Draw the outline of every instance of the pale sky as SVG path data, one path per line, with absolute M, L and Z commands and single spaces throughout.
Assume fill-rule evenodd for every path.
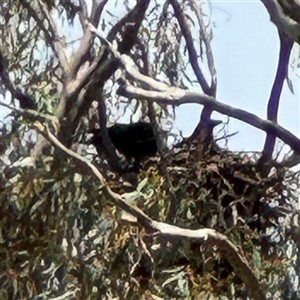
M 279 51 L 279 41 L 276 27 L 271 22 L 266 9 L 260 1 L 212 1 L 212 20 L 214 24 L 212 45 L 218 80 L 217 99 L 222 102 L 252 112 L 262 118 L 266 118 L 267 103 L 275 76 Z M 290 70 L 289 76 L 292 80 L 295 94 L 291 93 L 285 84 L 280 103 L 278 123 L 296 135 L 300 137 L 299 120 L 299 70 Z M 229 139 L 229 148 L 233 150 L 262 151 L 265 136 L 263 132 L 234 119 L 230 119 L 229 132 L 239 131 L 239 134 Z M 177 110 L 177 120 L 176 125 L 183 130 L 184 136 L 189 136 L 199 120 L 200 109 L 199 105 L 187 105 Z M 295 45 L 293 51 L 294 58 L 299 51 L 299 46 Z

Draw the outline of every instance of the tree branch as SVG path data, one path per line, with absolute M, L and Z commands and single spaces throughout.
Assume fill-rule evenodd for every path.
M 89 23 L 88 25 L 91 31 L 98 35 L 102 42 L 109 47 L 111 52 L 128 74 L 131 77 L 146 87 L 147 87 L 156 91 L 150 91 L 134 87 L 125 83 L 124 81 L 120 81 L 120 86 L 117 92 L 121 95 L 130 98 L 136 98 L 154 102 L 179 106 L 179 105 L 187 103 L 197 103 L 208 107 L 219 112 L 247 123 L 268 133 L 272 133 L 289 145 L 289 146 L 300 154 L 300 140 L 290 132 L 282 127 L 269 121 L 261 119 L 255 115 L 246 111 L 222 103 L 218 101 L 213 97 L 200 93 L 192 92 L 175 87 L 171 87 L 148 76 L 141 74 L 132 59 L 128 56 L 124 54 L 120 54 L 107 39 L 103 38 L 97 29 Z
M 111 42 L 112 42 L 118 32 L 121 32 L 122 27 L 130 24 L 131 23 L 135 25 L 131 26 L 131 30 L 130 34 L 135 38 L 143 20 L 146 11 L 149 5 L 150 1 L 150 0 L 142 0 L 138 1 L 135 7 L 130 11 L 113 26 L 107 36 L 107 40 Z M 123 35 L 123 43 L 126 42 Z
M 274 0 L 261 0 L 261 1 L 266 8 L 269 13 L 271 20 L 278 28 L 278 29 L 282 31 L 287 35 L 294 41 L 300 42 L 300 24 L 291 18 L 286 14 L 284 12 L 278 1 Z
M 217 73 L 215 68 L 213 55 L 208 35 L 206 31 L 206 27 L 204 23 L 203 17 L 203 13 L 201 8 L 201 4 L 196 5 L 195 1 L 191 1 L 191 7 L 194 11 L 196 15 L 200 28 L 201 39 L 204 43 L 205 47 L 205 51 L 207 59 L 207 62 L 211 77 L 211 81 L 210 92 L 209 96 L 216 97 L 217 81 Z M 202 111 L 200 118 L 200 120 L 197 125 L 193 133 L 189 139 L 193 140 L 198 137 L 203 136 L 203 140 L 210 141 L 213 137 L 213 130 L 214 126 L 214 122 L 218 122 L 219 121 L 214 121 L 209 118 L 211 118 L 212 110 L 209 106 L 205 106 Z
M 235 108 L 229 105 L 221 103 L 214 98 L 200 93 L 187 91 L 182 89 L 173 87 L 163 92 L 153 91 L 147 91 L 143 89 L 134 87 L 124 83 L 119 88 L 117 92 L 121 95 L 130 98 L 136 98 L 154 102 L 178 106 L 183 104 L 192 103 L 196 103 L 207 106 L 210 106 L 212 110 L 218 111 L 218 112 L 242 121 L 264 131 L 275 135 L 287 144 L 294 150 L 300 153 L 300 140 L 289 131 L 278 125 L 268 120 L 263 120 L 253 114 L 241 109 Z
M 285 14 L 292 18 L 294 20 L 299 23 L 300 21 L 300 2 L 296 0 L 278 0 L 278 2 L 281 6 Z
M 21 89 L 16 88 L 12 82 L 11 81 L 5 65 L 4 58 L 1 51 L 0 52 L 0 75 L 2 83 L 11 94 L 12 98 L 18 99 L 20 103 L 20 107 L 24 109 L 33 109 L 33 110 L 37 109 L 37 106 L 34 100 L 30 96 L 26 95 L 19 90 Z
M 189 56 L 189 60 L 196 76 L 199 83 L 202 89 L 205 94 L 210 95 L 212 94 L 211 89 L 208 84 L 202 72 L 198 63 L 198 56 L 193 43 L 193 39 L 191 33 L 187 24 L 184 18 L 182 11 L 178 2 L 179 1 L 173 0 L 168 1 L 170 2 L 173 8 L 176 17 L 180 26 L 183 35 L 185 39 L 188 52 Z
M 42 14 L 48 22 L 48 29 L 44 25 L 44 21 L 40 19 L 38 15 L 36 10 L 25 0 L 20 0 L 21 4 L 27 9 L 33 19 L 34 19 L 45 35 L 46 40 L 55 54 L 59 61 L 62 68 L 68 77 L 70 73 L 69 63 L 65 53 L 65 49 L 60 40 L 57 29 L 55 23 L 50 15 L 44 3 L 39 0 L 39 3 L 42 8 L 41 11 Z
M 201 40 L 204 43 L 205 47 L 208 67 L 210 74 L 211 78 L 211 82 L 210 87 L 211 92 L 210 96 L 216 96 L 217 82 L 217 72 L 215 66 L 213 54 L 211 46 L 210 39 L 206 31 L 206 27 L 203 18 L 204 13 L 202 12 L 202 8 L 198 1 L 196 3 L 194 0 L 190 0 L 191 4 L 191 7 L 195 14 L 199 23 Z
M 88 58 L 92 45 L 94 39 L 90 31 L 86 31 L 85 21 L 83 25 L 84 29 L 84 34 L 80 42 L 79 48 L 78 49 L 73 56 L 70 64 L 71 66 L 71 74 L 75 75 L 75 73 L 79 68 L 81 64 L 85 62 Z M 93 3 L 91 12 L 90 16 L 91 22 L 95 27 L 98 27 L 101 15 L 105 6 L 108 1 L 108 0 L 101 1 L 93 0 Z M 81 20 L 82 24 L 83 20 Z
M 33 118 L 33 117 L 37 119 L 38 118 L 45 120 L 51 121 L 52 124 L 55 124 L 56 129 L 59 124 L 58 120 L 55 116 L 47 114 L 42 113 L 35 110 L 29 109 L 15 108 L 17 107 L 11 106 L 9 105 L 0 101 L 0 106 L 2 106 L 14 111 L 18 114 L 24 116 L 24 117 Z
M 85 21 L 88 17 L 88 11 L 86 3 L 84 0 L 79 0 L 79 3 L 81 8 L 81 12 L 79 13 L 79 17 L 82 29 L 83 29 L 84 32 L 86 28 L 85 24 Z
M 280 98 L 282 91 L 284 81 L 287 76 L 289 59 L 293 44 L 293 41 L 281 31 L 279 31 L 280 45 L 280 50 L 277 69 L 275 79 L 273 85 L 268 103 L 267 115 L 267 119 L 277 124 L 277 118 Z M 263 154 L 260 160 L 261 162 L 261 166 L 265 169 L 264 172 L 265 174 L 269 173 L 269 168 L 263 166 L 265 162 L 271 160 L 274 149 L 276 138 L 276 136 L 270 133 L 269 133 L 266 138 L 263 151 Z
M 105 101 L 102 96 L 102 90 L 101 92 L 101 96 L 97 97 L 98 103 L 98 108 L 97 106 L 98 112 L 100 129 L 100 133 L 102 138 L 104 149 L 103 149 L 106 154 L 107 159 L 108 163 L 112 170 L 119 173 L 123 171 L 122 167 L 120 163 L 120 159 L 117 155 L 114 147 L 109 137 L 109 135 L 107 129 L 107 123 L 106 108 Z
M 72 94 L 77 94 L 89 80 L 89 84 L 86 88 L 85 95 L 79 102 L 77 98 L 78 105 L 74 109 L 76 113 L 72 112 L 71 115 L 73 116 L 70 120 L 73 124 L 74 120 L 78 120 L 77 112 L 82 113 L 93 99 L 97 99 L 99 97 L 90 97 L 101 86 L 106 82 L 115 71 L 117 69 L 118 65 L 114 58 L 109 57 L 109 50 L 103 47 L 99 57 L 81 74 L 77 74 L 75 78 L 68 83 L 67 90 L 68 97 L 75 96 Z M 139 1 L 135 7 L 129 12 L 127 18 L 132 19 L 135 21 L 133 30 L 129 32 L 132 36 L 138 35 L 136 34 L 142 22 L 146 10 L 149 4 L 149 0 L 147 1 Z M 123 40 L 119 44 L 119 48 L 121 53 L 130 51 L 129 50 L 134 46 L 134 39 L 128 39 L 123 36 Z M 116 25 L 110 30 L 107 40 L 114 38 L 118 31 L 113 29 Z M 92 37 L 91 30 L 87 30 L 84 38 Z M 120 31 L 121 29 L 120 20 L 117 27 Z M 91 24 L 86 21 L 91 27 L 96 28 Z M 83 110 L 79 110 L 78 108 L 83 108 Z M 84 101 L 88 98 L 88 102 Z M 92 38 L 88 41 L 91 42 Z
M 93 0 L 92 8 L 91 13 L 90 19 L 92 24 L 97 27 L 99 23 L 101 15 L 103 11 L 105 5 L 107 4 L 108 0 L 103 0 L 101 1 L 97 0 Z

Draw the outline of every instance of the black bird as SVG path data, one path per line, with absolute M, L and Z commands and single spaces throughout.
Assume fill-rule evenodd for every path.
M 107 128 L 108 134 L 111 141 L 115 148 L 128 159 L 134 158 L 135 160 L 139 160 L 145 157 L 154 156 L 157 152 L 157 144 L 153 129 L 150 123 L 142 122 L 136 122 L 138 123 L 127 124 L 123 124 L 117 123 L 111 127 Z M 93 129 L 94 136 L 91 141 L 95 146 L 98 153 L 103 153 L 103 140 L 99 129 Z

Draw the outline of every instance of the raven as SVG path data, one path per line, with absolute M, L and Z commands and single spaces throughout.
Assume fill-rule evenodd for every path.
M 142 122 L 136 122 L 138 123 L 127 124 L 123 124 L 117 123 L 111 127 L 107 128 L 108 135 L 112 143 L 119 153 L 124 155 L 128 159 L 135 158 L 133 159 L 139 160 L 145 157 L 153 156 L 157 154 L 158 149 L 156 140 L 153 129 L 150 123 Z M 102 153 L 103 145 L 103 140 L 99 129 L 94 129 L 93 131 L 94 135 L 91 141 L 95 146 L 98 153 Z

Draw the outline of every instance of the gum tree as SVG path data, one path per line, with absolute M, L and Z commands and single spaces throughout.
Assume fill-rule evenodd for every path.
M 299 6 L 296 1 L 262 1 L 278 29 L 281 45 L 276 78 L 268 102 L 268 113 L 265 120 L 238 107 L 227 106 L 217 95 L 217 75 L 211 43 L 213 32 L 210 26 L 209 3 L 196 1 L 115 1 L 20 1 L 6 1 L 1 7 L 1 26 L 0 63 L 2 120 L 1 129 L 0 217 L 1 299 L 263 299 L 294 299 L 298 298 L 299 246 L 298 213 L 295 209 L 299 186 L 299 173 L 290 170 L 299 163 L 300 139 L 276 122 L 283 81 L 287 78 L 287 69 L 293 44 L 299 42 Z M 121 116 L 129 122 L 144 121 L 151 123 L 159 148 L 157 155 L 144 161 L 138 173 L 127 167 L 131 163 L 115 149 L 106 128 L 119 121 Z M 266 140 L 261 154 L 237 153 L 220 146 L 219 140 L 231 138 L 225 135 L 216 137 L 214 130 L 221 122 L 211 118 L 213 110 L 239 120 L 266 132 Z M 176 118 L 175 108 L 186 103 L 196 103 L 204 107 L 199 122 L 191 136 L 184 138 L 163 126 Z M 95 127 L 99 128 L 103 142 L 101 156 L 89 143 L 89 134 Z M 292 149 L 282 160 L 274 159 L 276 137 Z M 169 148 L 164 143 L 167 136 L 174 138 Z M 208 70 L 209 76 L 204 75 L 204 69 Z

